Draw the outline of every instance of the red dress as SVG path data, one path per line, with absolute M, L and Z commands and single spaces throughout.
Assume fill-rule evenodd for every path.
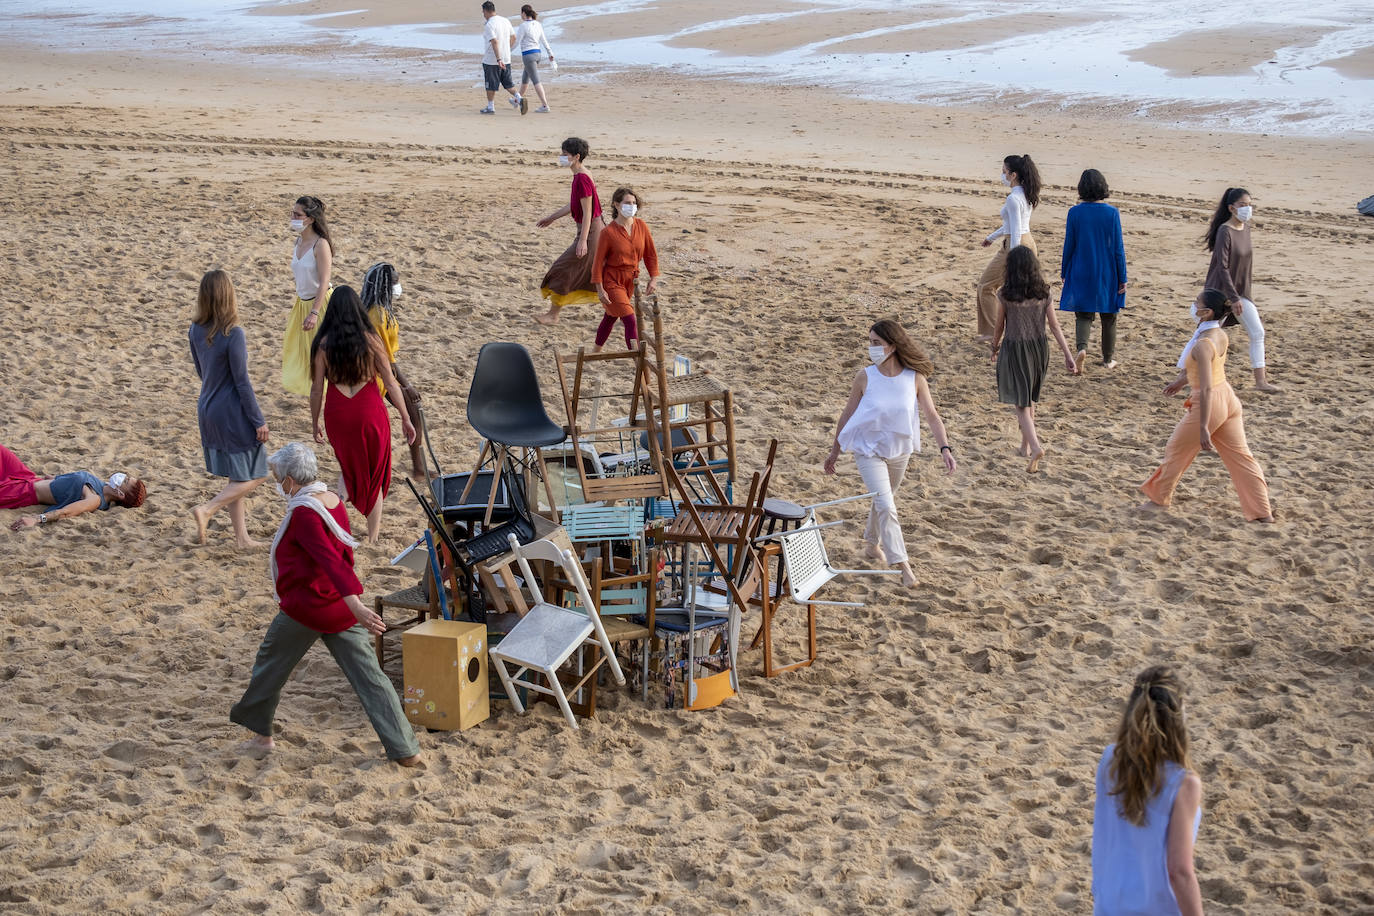
M 391 477 L 391 432 L 389 416 L 378 385 L 370 381 L 351 398 L 330 383 L 323 414 L 326 433 L 341 468 L 347 500 L 363 515 L 367 515 L 382 497 L 388 494 Z

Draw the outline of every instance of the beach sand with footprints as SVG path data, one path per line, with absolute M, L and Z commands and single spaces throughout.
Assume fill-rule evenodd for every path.
M 1093 771 L 1132 676 L 1150 663 L 1176 664 L 1189 686 L 1193 755 L 1205 786 L 1197 865 L 1208 913 L 1354 913 L 1374 909 L 1371 559 L 1374 513 L 1368 490 L 1374 224 L 1352 211 L 1361 142 L 1265 139 L 1252 145 L 1101 120 L 1077 129 L 998 114 L 913 108 L 887 140 L 870 107 L 807 90 L 759 90 L 769 109 L 750 115 L 729 85 L 640 74 L 603 89 L 563 89 L 564 110 L 537 129 L 530 118 L 475 124 L 479 92 L 345 81 L 305 85 L 319 105 L 304 117 L 258 74 L 164 74 L 155 63 L 83 57 L 63 82 L 39 54 L 16 50 L 0 108 L 0 331 L 0 438 L 41 472 L 129 469 L 149 482 L 146 506 L 0 537 L 0 595 L 7 622 L 0 668 L 0 902 L 14 912 L 726 911 L 1087 912 Z M 851 462 L 829 479 L 819 469 L 872 320 L 896 314 L 932 354 L 934 391 L 961 465 L 945 478 L 929 445 L 899 497 L 920 588 L 864 578 L 831 587 L 864 608 L 820 611 L 821 659 L 811 668 L 764 680 L 758 652 L 743 654 L 743 695 L 708 713 L 645 707 L 634 691 L 603 691 L 599 715 L 573 734 L 549 707 L 517 719 L 502 702 L 478 729 L 420 735 L 427 768 L 417 775 L 387 765 L 343 676 L 323 650 L 309 654 L 283 696 L 277 752 L 260 761 L 234 753 L 242 732 L 227 722 L 273 607 L 264 551 L 238 552 L 221 521 L 198 548 L 189 509 L 219 488 L 202 467 L 186 329 L 201 272 L 221 266 L 235 279 L 253 379 L 276 444 L 310 438 L 307 405 L 279 388 L 279 344 L 290 300 L 288 206 L 302 192 L 326 199 L 337 242 L 335 282 L 355 282 L 375 259 L 395 262 L 403 280 L 401 361 L 424 395 L 437 453 L 448 470 L 474 461 L 479 441 L 463 421 L 470 373 L 481 342 L 514 338 L 532 350 L 553 416 L 561 417 L 552 355 L 590 342 L 597 314 L 572 308 L 555 328 L 537 327 L 539 277 L 572 232 L 532 226 L 567 193 L 552 150 L 565 134 L 587 135 L 603 195 L 624 183 L 641 191 L 660 252 L 670 344 L 735 389 L 742 470 L 757 468 L 773 435 L 782 442 L 773 492 L 803 504 L 859 491 Z M 1041 474 L 1026 475 L 1011 411 L 998 403 L 986 348 L 973 344 L 973 289 L 1004 192 L 995 179 L 1002 154 L 1030 151 L 1050 183 L 1033 227 L 1052 275 L 1079 169 L 1099 166 L 1117 190 L 1132 278 L 1115 371 L 1051 372 L 1038 418 L 1049 452 Z M 1256 196 L 1256 299 L 1265 317 L 1276 397 L 1253 392 L 1241 344 L 1229 366 L 1280 522 L 1246 525 L 1219 461 L 1199 459 L 1169 514 L 1131 515 L 1182 406 L 1163 396 L 1207 262 L 1198 240 L 1220 189 L 1242 180 Z M 393 489 L 380 544 L 357 552 L 369 598 L 410 583 L 386 561 L 421 530 L 410 495 Z M 266 488 L 251 501 L 250 533 L 269 540 L 283 507 Z M 838 565 L 861 565 L 857 511 L 829 540 Z M 654 79 L 672 115 L 654 125 L 643 89 Z M 801 632 L 793 607 L 783 631 L 794 647 Z

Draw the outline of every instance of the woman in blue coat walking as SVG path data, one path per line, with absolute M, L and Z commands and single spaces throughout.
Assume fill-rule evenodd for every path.
M 1094 318 L 1099 315 L 1102 323 L 1101 340 L 1102 364 L 1109 370 L 1117 365 L 1114 358 L 1117 312 L 1124 307 L 1127 278 L 1123 239 L 1118 209 L 1103 202 L 1110 194 L 1105 177 L 1097 169 L 1087 169 L 1082 174 L 1077 187 L 1080 203 L 1069 209 L 1061 265 L 1063 288 L 1059 309 L 1076 313 L 1075 331 L 1076 369 L 1080 375 L 1086 362 L 1088 341 Z

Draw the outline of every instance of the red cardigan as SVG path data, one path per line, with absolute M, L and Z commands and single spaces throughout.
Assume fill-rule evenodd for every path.
M 315 511 L 305 506 L 292 510 L 290 521 L 276 551 L 277 573 L 276 585 L 282 612 L 300 624 L 326 634 L 342 632 L 356 624 L 357 620 L 342 599 L 348 595 L 361 595 L 364 590 L 353 569 L 353 550 L 335 538 Z M 343 530 L 351 533 L 346 508 L 341 500 L 330 512 Z

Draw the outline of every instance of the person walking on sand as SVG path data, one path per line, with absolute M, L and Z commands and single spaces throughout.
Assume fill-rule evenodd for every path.
M 1081 374 L 1086 364 L 1088 341 L 1094 319 L 1100 317 L 1102 366 L 1109 369 L 1115 368 L 1116 325 L 1117 313 L 1124 307 L 1127 282 L 1126 263 L 1119 210 L 1103 202 L 1111 194 L 1105 178 L 1096 168 L 1082 172 L 1077 188 L 1080 201 L 1068 211 L 1061 263 L 1062 290 L 1059 310 L 1075 313 L 1075 364 L 1077 374 Z
M 1278 387 L 1268 382 L 1266 372 L 1265 331 L 1258 311 L 1251 297 L 1251 283 L 1253 256 L 1251 229 L 1253 209 L 1249 193 L 1242 187 L 1227 188 L 1220 200 L 1203 241 L 1211 254 L 1205 286 L 1225 293 L 1230 312 L 1244 328 L 1249 338 L 1249 353 L 1256 390 L 1270 393 L 1280 391 Z
M 483 52 L 482 65 L 487 103 L 478 113 L 489 115 L 495 115 L 494 99 L 498 89 L 503 88 L 509 93 L 511 106 L 523 114 L 526 110 L 524 101 L 520 93 L 515 90 L 511 70 L 511 48 L 513 40 L 513 31 L 510 21 L 506 17 L 497 15 L 494 1 L 486 0 L 481 6 L 485 24 L 483 32 Z
M 588 143 L 581 138 L 569 137 L 560 145 L 559 165 L 570 169 L 573 174 L 569 204 L 540 219 L 536 225 L 543 228 L 570 214 L 577 228 L 574 241 L 553 263 L 541 281 L 541 295 L 550 302 L 549 312 L 535 318 L 539 323 L 549 325 L 556 323 L 563 307 L 572 304 L 595 304 L 600 302 L 600 297 L 591 278 L 593 255 L 597 251 L 604 220 L 596 186 L 584 163 L 590 151 Z
M 981 242 L 985 248 L 1001 238 L 1000 248 L 983 272 L 977 284 L 977 341 L 991 340 L 997 313 L 997 291 L 1004 281 L 1008 251 L 1023 244 L 1033 252 L 1038 251 L 1030 231 L 1030 220 L 1033 209 L 1038 206 L 1041 187 L 1041 180 L 1037 167 L 1029 155 L 1011 155 L 1004 158 L 1001 169 L 1001 182 L 1011 188 L 1000 211 L 1001 225 Z
M 288 392 L 299 395 L 309 395 L 311 386 L 311 348 L 319 322 L 327 307 L 331 290 L 330 275 L 334 250 L 326 220 L 324 203 L 314 196 L 302 196 L 295 201 L 291 211 L 291 231 L 298 236 L 294 244 L 291 266 L 295 281 L 296 297 L 284 334 L 282 365 L 283 385 Z
M 247 531 L 245 498 L 267 479 L 266 441 L 269 435 L 268 425 L 259 407 L 247 369 L 246 336 L 238 321 L 235 291 L 227 272 L 213 269 L 202 277 L 192 322 L 188 334 L 192 361 L 202 384 L 196 410 L 207 472 L 229 480 L 220 492 L 209 501 L 192 509 L 199 544 L 206 544 L 210 518 L 222 508 L 228 509 L 237 547 L 244 548 L 257 546 Z
M 867 556 L 900 569 L 904 586 L 916 586 L 896 508 L 895 495 L 903 480 L 912 454 L 920 451 L 920 417 L 923 413 L 937 442 L 948 474 L 953 473 L 957 465 L 944 426 L 927 385 L 934 368 L 928 356 L 895 319 L 882 319 L 869 328 L 868 354 L 872 364 L 856 373 L 847 401 L 837 421 L 835 437 L 822 469 L 826 475 L 834 475 L 840 451 L 852 452 L 865 486 L 874 496 L 864 534 Z
M 1094 916 L 1202 916 L 1201 892 L 1194 865 L 1194 848 L 1201 817 L 1201 779 L 1191 767 L 1181 684 L 1173 669 L 1158 665 L 1138 674 L 1125 706 L 1114 743 L 1106 747 L 1097 765 L 1091 855 Z
M 0 445 L 0 509 L 23 508 L 38 505 L 46 507 L 40 514 L 22 516 L 11 524 L 11 530 L 17 531 L 98 510 L 107 511 L 113 504 L 134 509 L 144 504 L 147 490 L 144 482 L 122 472 L 114 473 L 107 482 L 86 470 L 65 473 L 52 477 L 43 477 L 33 472 L 7 447 Z
M 1048 367 L 1048 342 L 1046 332 L 1048 326 L 1061 350 L 1069 374 L 1078 374 L 1075 360 L 1069 349 L 1051 302 L 1050 292 L 1034 252 L 1026 246 L 1015 246 L 1007 256 L 1005 281 L 997 295 L 999 310 L 991 344 L 992 357 L 995 363 L 999 401 L 1015 406 L 1021 438 L 1018 454 L 1030 459 L 1028 473 L 1037 472 L 1046 450 L 1039 438 L 1035 425 L 1035 411 Z
M 417 480 L 427 480 L 427 473 L 423 445 L 425 433 L 423 417 L 420 407 L 421 399 L 418 391 L 399 367 L 396 360 L 400 347 L 396 300 L 402 295 L 402 285 L 395 267 L 389 263 L 379 262 L 369 268 L 363 279 L 361 301 L 373 329 L 383 344 L 389 359 L 391 371 L 401 390 L 409 417 L 416 430 L 415 440 L 409 445 L 412 464 L 412 477 Z
M 355 290 L 345 285 L 336 292 L 331 315 L 317 339 L 313 353 L 314 377 L 310 401 L 313 432 L 316 443 L 330 442 L 339 463 L 347 499 L 367 520 L 367 540 L 374 544 L 378 541 L 383 503 L 391 482 L 391 426 L 381 389 L 400 415 L 405 442 L 414 443 L 417 437 L 398 384 L 391 372 L 385 345 L 373 331 Z
M 359 546 L 350 534 L 348 516 L 341 499 L 319 481 L 316 454 L 304 444 L 291 442 L 267 459 L 278 489 L 286 500 L 286 512 L 273 540 L 269 556 L 274 598 L 280 606 L 260 645 L 246 691 L 230 712 L 230 719 L 253 733 L 246 749 L 263 754 L 274 747 L 273 722 L 282 691 L 296 666 L 316 641 L 322 639 L 360 701 L 390 760 L 407 767 L 419 764 L 419 745 L 393 686 L 378 664 L 372 638 L 386 631 L 384 620 L 360 600 L 364 590 L 354 571 L 354 548 Z
M 632 189 L 621 187 L 614 192 L 612 202 L 615 218 L 601 233 L 593 262 L 591 279 L 596 286 L 605 314 L 596 332 L 594 352 L 600 352 L 609 337 L 617 318 L 623 323 L 626 347 L 632 351 L 638 342 L 637 326 L 633 298 L 641 260 L 650 277 L 644 293 L 650 296 L 655 294 L 660 274 L 655 246 L 647 225 L 636 215 L 643 201 Z
M 540 79 L 539 65 L 545 53 L 549 62 L 554 65 L 555 58 L 537 14 L 530 4 L 526 4 L 521 7 L 522 20 L 513 37 L 514 47 L 521 55 L 523 71 L 520 90 L 522 115 L 528 111 L 527 88 L 532 82 L 541 104 L 535 113 L 546 113 L 550 111 L 546 93 Z
M 1192 306 L 1200 328 L 1186 347 L 1180 362 L 1184 369 L 1163 391 L 1171 397 L 1187 383 L 1191 393 L 1184 405 L 1186 411 L 1167 443 L 1163 463 L 1140 488 L 1149 500 L 1140 507 L 1147 510 L 1170 507 L 1178 480 L 1200 451 L 1216 451 L 1225 465 L 1237 490 L 1245 518 L 1251 521 L 1274 522 L 1263 471 L 1248 447 L 1243 421 L 1241 402 L 1225 378 L 1225 362 L 1230 339 L 1222 328 L 1237 323 L 1226 294 L 1214 289 L 1204 289 Z

